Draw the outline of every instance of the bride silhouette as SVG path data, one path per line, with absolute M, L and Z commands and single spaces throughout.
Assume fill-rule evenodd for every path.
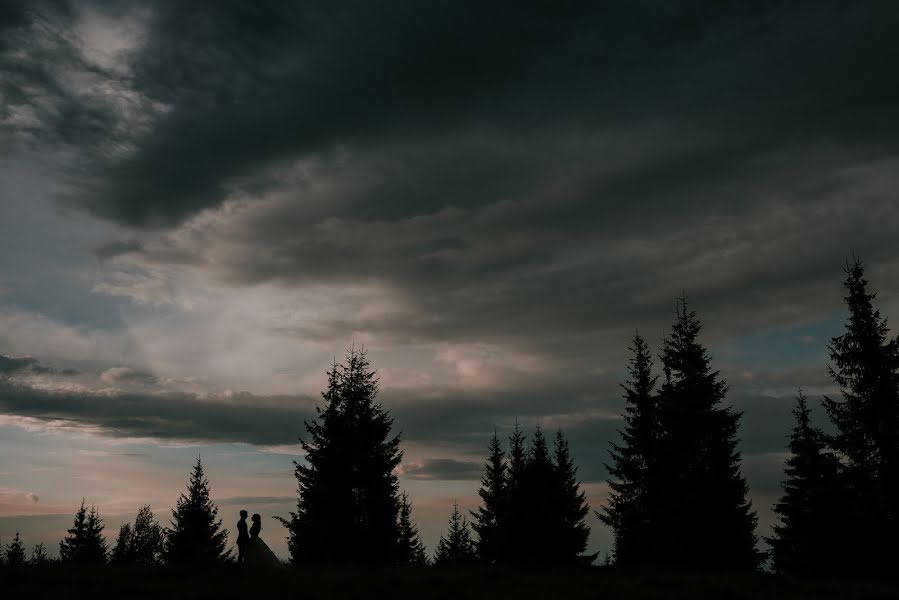
M 249 530 L 250 538 L 247 548 L 246 561 L 247 565 L 260 566 L 277 566 L 281 564 L 280 561 L 263 540 L 259 536 L 261 529 L 261 518 L 259 514 L 254 514 L 251 519 L 253 523 Z

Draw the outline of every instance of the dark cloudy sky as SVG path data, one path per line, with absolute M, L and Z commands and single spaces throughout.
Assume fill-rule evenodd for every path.
M 745 413 L 741 433 L 745 470 L 765 535 L 779 481 L 793 392 L 801 384 L 812 396 L 831 391 L 825 370 L 827 340 L 841 328 L 841 264 L 852 251 L 864 258 L 886 314 L 899 314 L 899 216 L 896 194 L 899 177 L 899 3 L 885 2 L 369 2 L 126 2 L 33 0 L 0 4 L 0 538 L 21 530 L 27 545 L 43 540 L 54 547 L 82 496 L 98 505 L 112 527 L 148 501 L 165 520 L 198 452 L 206 459 L 216 498 L 229 524 L 239 509 L 284 515 L 296 494 L 290 470 L 303 420 L 311 414 L 329 362 L 352 342 L 367 346 L 406 449 L 400 477 L 431 548 L 455 500 L 472 507 L 487 437 L 515 423 L 567 431 L 593 508 L 605 499 L 607 446 L 615 438 L 628 336 L 638 327 L 656 349 L 672 319 L 674 298 L 685 291 L 707 326 L 702 337 L 730 386 L 729 401 Z M 593 549 L 608 551 L 610 534 L 594 519 Z M 273 520 L 267 538 L 284 552 Z

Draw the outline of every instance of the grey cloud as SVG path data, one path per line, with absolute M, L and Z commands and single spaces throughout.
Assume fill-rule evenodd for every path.
M 127 383 L 150 384 L 156 383 L 157 379 L 154 375 L 127 367 L 112 367 L 103 371 L 100 375 L 101 380 L 107 383 Z
M 430 458 L 415 462 L 403 463 L 400 467 L 400 475 L 406 478 L 418 480 L 477 480 L 482 476 L 483 464 L 479 462 L 469 461 L 461 461 L 453 459 Z
M 32 368 L 38 364 L 37 360 L 31 357 L 12 357 L 0 355 L 0 374 L 8 374 Z
M 862 6 L 840 3 L 711 4 L 697 1 L 670 7 L 639 3 L 615 6 L 583 2 L 548 9 L 541 3 L 484 6 L 457 2 L 428 5 L 401 2 L 387 9 L 362 2 L 340 9 L 328 3 L 304 2 L 251 10 L 238 1 L 202 4 L 156 3 L 143 46 L 129 57 L 129 75 L 102 74 L 111 85 L 135 90 L 149 114 L 154 103 L 167 107 L 149 125 L 121 141 L 128 153 L 91 152 L 85 189 L 72 200 L 100 215 L 140 227 L 174 223 L 222 201 L 235 186 L 265 187 L 265 169 L 296 157 L 326 153 L 337 147 L 370 148 L 395 139 L 422 139 L 438 145 L 450 131 L 478 130 L 500 142 L 529 133 L 600 132 L 653 120 L 686 123 L 683 159 L 668 161 L 643 182 L 710 173 L 710 160 L 733 168 L 777 148 L 832 140 L 880 151 L 894 147 L 896 128 L 891 126 L 898 86 L 880 68 L 897 55 L 890 26 L 898 10 L 890 3 Z M 104 146 L 102 122 L 118 118 L 103 106 L 82 106 L 38 73 L 31 73 L 52 97 L 65 96 L 65 119 L 45 120 L 49 129 L 72 129 L 98 149 Z M 526 171 L 520 161 L 494 173 L 479 173 L 494 178 L 493 190 L 514 189 Z M 714 146 L 691 156 L 694 140 L 724 132 Z M 393 215 L 421 214 L 420 205 L 394 206 Z M 460 181 L 450 166 L 443 172 L 450 187 Z M 23 71 L 26 67 L 7 60 L 4 70 Z M 478 191 L 468 185 L 465 195 L 477 202 Z M 375 205 L 360 204 L 354 209 L 362 215 Z M 479 176 L 476 164 L 461 179 Z M 496 202 L 497 196 L 484 194 L 483 202 Z M 547 162 L 556 148 L 546 147 Z
M 98 433 L 116 437 L 147 437 L 168 440 L 194 440 L 242 442 L 258 445 L 293 444 L 305 433 L 303 422 L 314 415 L 315 398 L 300 396 L 260 396 L 244 393 L 221 397 L 201 398 L 193 394 L 159 391 L 129 392 L 89 391 L 49 391 L 4 379 L 0 384 L 0 414 L 35 418 L 48 423 L 98 428 Z M 395 424 L 405 441 L 431 443 L 437 441 L 450 443 L 479 456 L 496 426 L 509 427 L 516 417 L 531 423 L 546 415 L 562 412 L 574 414 L 592 407 L 589 400 L 573 393 L 569 396 L 557 390 L 557 396 L 545 395 L 540 386 L 531 389 L 473 392 L 449 388 L 435 393 L 434 389 L 382 391 L 381 398 L 395 419 Z
M 404 443 L 425 449 L 423 457 L 408 455 L 401 468 L 403 477 L 425 480 L 477 480 L 480 476 L 491 435 L 496 431 L 505 445 L 516 421 L 529 437 L 538 423 L 550 437 L 559 429 L 566 433 L 582 482 L 602 482 L 608 478 L 609 442 L 619 441 L 620 418 L 624 407 L 616 377 L 566 373 L 566 377 L 528 377 L 502 389 L 471 390 L 433 387 L 382 391 L 381 399 L 390 411 Z M 315 399 L 301 396 L 264 397 L 245 393 L 224 397 L 203 398 L 181 393 L 52 392 L 4 380 L 0 384 L 0 414 L 37 419 L 51 426 L 89 427 L 102 435 L 210 442 L 239 442 L 263 446 L 293 444 L 306 433 L 302 423 L 313 416 Z M 771 396 L 759 393 L 754 386 L 734 379 L 727 401 L 744 414 L 739 434 L 749 473 L 760 488 L 773 490 L 780 479 L 779 457 L 785 452 L 794 402 L 792 395 Z M 789 373 L 758 373 L 756 381 L 788 381 L 805 385 L 815 374 L 800 368 Z M 455 458 L 427 457 L 428 446 L 437 446 L 455 453 Z M 823 411 L 815 410 L 815 421 L 826 427 Z
M 142 245 L 134 241 L 112 241 L 99 244 L 92 248 L 93 253 L 99 260 L 105 260 L 132 253 L 140 252 L 142 249 Z
M 0 384 L 0 413 L 37 419 L 56 426 L 63 425 L 98 428 L 99 433 L 115 437 L 146 437 L 167 440 L 197 440 L 231 442 L 245 442 L 258 445 L 294 443 L 303 430 L 303 421 L 313 414 L 311 400 L 299 398 L 279 399 L 246 396 L 240 404 L 224 398 L 204 400 L 190 394 L 168 393 L 123 393 L 49 391 L 5 381 Z
M 241 496 L 239 497 L 216 498 L 215 501 L 219 506 L 231 506 L 252 507 L 261 505 L 286 504 L 296 504 L 296 496 Z
M 685 290 L 693 296 L 716 337 L 819 318 L 839 305 L 839 263 L 852 247 L 893 281 L 895 138 L 890 125 L 897 85 L 875 66 L 896 53 L 886 26 L 897 8 L 878 4 L 883 18 L 872 20 L 870 7 L 772 2 L 753 7 L 698 2 L 653 9 L 580 3 L 554 9 L 519 3 L 514 11 L 453 3 L 425 9 L 416 4 L 376 10 L 364 3 L 346 11 L 312 2 L 249 12 L 241 3 L 158 4 L 149 18 L 145 43 L 128 56 L 128 74 L 102 73 L 149 103 L 168 107 L 125 137 L 128 153 L 90 152 L 70 201 L 97 214 L 135 227 L 168 225 L 162 235 L 98 245 L 94 252 L 122 270 L 94 289 L 154 306 L 170 300 L 168 286 L 142 276 L 140 268 L 183 269 L 238 287 L 269 283 L 286 287 L 372 282 L 392 291 L 394 303 L 377 311 L 352 309 L 370 302 L 362 296 L 313 322 L 273 324 L 273 329 L 305 339 L 328 342 L 355 331 L 397 343 L 457 339 L 530 346 L 543 354 L 578 351 L 637 327 L 654 333 L 666 327 L 671 299 Z M 197 214 L 228 199 L 218 212 Z
M 79 375 L 80 371 L 70 367 L 59 369 L 43 364 L 33 357 L 13 357 L 0 354 L 0 376 L 4 375 L 9 376 L 23 373 L 46 374 L 50 374 L 66 376 L 72 376 Z

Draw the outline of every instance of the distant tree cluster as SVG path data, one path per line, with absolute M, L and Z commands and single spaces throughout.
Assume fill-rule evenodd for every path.
M 133 523 L 122 524 L 111 550 L 104 535 L 105 526 L 96 506 L 88 506 L 83 500 L 66 535 L 59 545 L 59 562 L 80 565 L 115 564 L 119 565 L 154 566 L 165 564 L 207 564 L 225 562 L 230 558 L 230 552 L 226 548 L 228 531 L 221 528 L 221 520 L 217 518 L 217 509 L 210 498 L 209 483 L 205 476 L 201 459 L 198 458 L 190 477 L 187 492 L 181 495 L 174 509 L 171 527 L 165 528 L 158 523 L 149 504 L 140 508 Z M 0 558 L 0 563 L 10 566 L 26 564 L 24 549 L 17 535 Z M 36 544 L 27 564 L 38 565 L 52 562 L 43 544 Z
M 869 292 L 862 262 L 855 258 L 845 266 L 845 300 L 849 313 L 843 334 L 832 339 L 829 346 L 830 362 L 828 372 L 841 391 L 842 400 L 824 397 L 823 405 L 835 432 L 829 435 L 812 426 L 806 396 L 800 391 L 794 413 L 796 423 L 790 436 L 791 457 L 787 462 L 783 496 L 774 508 L 780 519 L 771 539 L 773 565 L 778 571 L 805 574 L 894 574 L 899 554 L 896 542 L 899 531 L 899 337 L 890 337 L 887 323 L 874 304 L 877 294 Z
M 486 564 L 515 565 L 573 565 L 591 563 L 596 555 L 584 555 L 590 530 L 586 520 L 589 510 L 585 495 L 580 489 L 567 441 L 561 431 L 557 432 L 553 452 L 549 448 L 541 429 L 537 427 L 530 445 L 526 448 L 526 438 L 517 425 L 509 439 L 509 453 L 507 458 L 496 433 L 492 440 L 479 494 L 484 504 L 473 512 L 472 526 L 477 535 L 475 544 L 477 559 Z M 450 532 L 454 523 L 450 520 Z
M 103 564 L 107 561 L 108 546 L 103 531 L 105 527 L 96 506 L 92 506 L 88 509 L 83 499 L 81 505 L 75 516 L 73 525 L 59 545 L 59 555 L 62 562 L 81 564 Z
M 756 570 L 763 557 L 756 547 L 756 516 L 747 497 L 748 487 L 740 472 L 737 432 L 741 415 L 723 404 L 728 386 L 711 367 L 710 357 L 698 339 L 702 326 L 695 312 L 689 309 L 685 297 L 677 300 L 674 325 L 663 341 L 661 356 L 663 379 L 657 389 L 659 377 L 653 374 L 651 353 L 644 339 L 637 332 L 632 341 L 628 380 L 622 385 L 626 407 L 620 445 L 612 443 L 609 471 L 612 476 L 610 501 L 597 516 L 613 530 L 615 564 L 621 566 L 737 570 Z
M 26 556 L 26 549 L 18 531 L 16 533 L 11 542 L 4 547 L 0 542 L 0 566 L 4 566 L 12 568 L 17 568 L 27 565 L 40 566 L 50 561 L 43 543 L 36 544 L 33 548 L 30 558 Z

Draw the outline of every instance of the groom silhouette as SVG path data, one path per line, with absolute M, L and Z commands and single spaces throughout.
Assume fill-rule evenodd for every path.
M 250 540 L 247 527 L 246 519 L 248 515 L 247 510 L 240 510 L 240 519 L 237 524 L 238 536 L 237 540 L 238 552 L 237 562 L 240 564 L 246 562 L 246 549 Z

